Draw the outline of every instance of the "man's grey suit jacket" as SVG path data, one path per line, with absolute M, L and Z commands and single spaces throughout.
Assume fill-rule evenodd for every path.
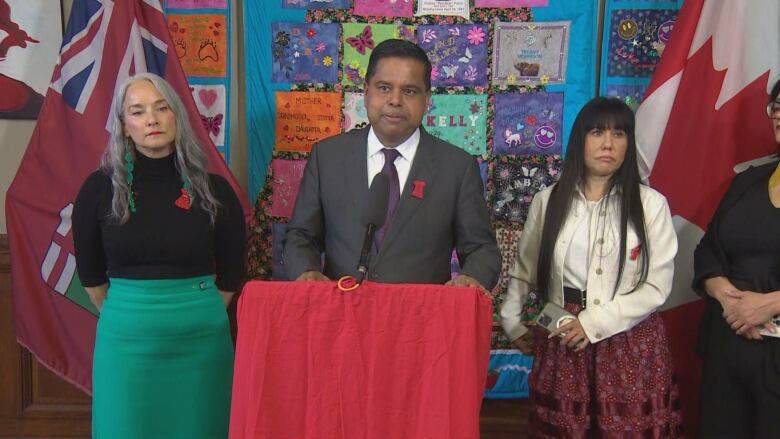
M 451 251 L 457 249 L 462 273 L 473 277 L 490 290 L 496 284 L 501 264 L 500 255 L 490 223 L 476 159 L 457 147 L 430 135 L 421 128 L 421 138 L 407 180 L 401 192 L 401 198 L 380 250 L 373 249 L 370 262 L 369 280 L 388 283 L 444 283 L 451 278 Z M 357 276 L 357 266 L 366 228 L 361 218 L 368 194 L 367 155 L 368 127 L 325 139 L 314 146 L 304 172 L 292 217 L 287 228 L 284 255 L 285 272 L 292 280 L 308 269 L 321 271 L 332 280 L 347 275 Z M 424 183 L 421 197 L 413 196 L 413 182 Z M 321 270 L 321 255 L 324 251 L 324 266 Z

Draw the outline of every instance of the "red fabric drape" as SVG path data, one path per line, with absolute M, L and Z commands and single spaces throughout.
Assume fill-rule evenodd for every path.
M 360 439 L 397 439 L 479 438 L 479 413 L 488 364 L 492 311 L 491 301 L 476 289 L 426 285 L 365 283 L 353 292 L 342 292 L 331 282 L 258 282 L 248 282 L 239 301 L 238 322 L 239 326 L 233 392 L 230 438 Z

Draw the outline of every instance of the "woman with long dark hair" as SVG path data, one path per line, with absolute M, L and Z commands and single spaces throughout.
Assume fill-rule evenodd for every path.
M 700 399 L 700 435 L 707 438 L 780 438 L 780 327 L 780 166 L 776 157 L 768 163 L 750 168 L 734 177 L 694 254 L 694 272 L 693 288 L 707 300 L 700 327 L 698 351 L 704 358 Z M 780 79 L 772 87 L 766 108 L 776 144 L 780 153 Z
M 560 181 L 534 196 L 519 244 L 518 256 L 513 268 L 507 297 L 501 309 L 502 324 L 510 339 L 523 352 L 536 355 L 530 378 L 532 437 L 677 437 L 680 433 L 680 415 L 676 405 L 677 391 L 672 379 L 672 364 L 663 324 L 656 312 L 670 294 L 677 243 L 667 202 L 662 195 L 641 183 L 638 171 L 633 112 L 621 100 L 599 97 L 588 102 L 574 121 Z M 522 306 L 529 293 L 535 291 L 545 303 L 568 313 L 550 333 L 538 325 L 527 325 L 521 320 Z
M 233 348 L 225 306 L 242 284 L 245 238 L 244 216 L 238 199 L 226 179 L 207 172 L 207 158 L 189 123 L 188 114 L 179 96 L 162 77 L 143 72 L 124 81 L 117 91 L 110 117 L 110 136 L 101 167 L 86 179 L 76 199 L 73 215 L 74 241 L 79 278 L 99 313 L 93 361 L 93 438 L 227 438 L 233 362 Z

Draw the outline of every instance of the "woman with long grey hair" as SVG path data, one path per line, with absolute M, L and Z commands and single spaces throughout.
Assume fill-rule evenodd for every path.
M 111 135 L 100 168 L 86 179 L 77 197 L 73 215 L 74 239 L 79 277 L 99 314 L 93 364 L 93 437 L 129 438 L 150 437 L 214 438 L 227 436 L 233 357 L 233 349 L 225 307 L 241 285 L 244 273 L 245 224 L 240 203 L 228 182 L 218 175 L 207 173 L 207 158 L 189 123 L 188 114 L 179 96 L 165 80 L 151 73 L 140 73 L 124 81 L 116 92 L 110 118 Z

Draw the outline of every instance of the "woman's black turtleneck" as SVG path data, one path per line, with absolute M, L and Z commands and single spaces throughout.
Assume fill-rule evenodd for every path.
M 209 173 L 212 193 L 220 204 L 215 224 L 211 224 L 209 215 L 195 203 L 188 211 L 173 204 L 181 194 L 182 182 L 175 165 L 175 153 L 163 158 L 153 159 L 137 153 L 133 187 L 136 209 L 125 224 L 120 225 L 111 216 L 112 187 L 110 177 L 102 170 L 96 171 L 86 179 L 76 199 L 73 214 L 74 241 L 78 272 L 82 285 L 89 287 L 106 283 L 109 277 L 139 279 L 185 278 L 216 273 L 216 283 L 219 290 L 236 292 L 240 287 L 244 274 L 245 225 L 241 205 L 229 183 L 220 176 Z

